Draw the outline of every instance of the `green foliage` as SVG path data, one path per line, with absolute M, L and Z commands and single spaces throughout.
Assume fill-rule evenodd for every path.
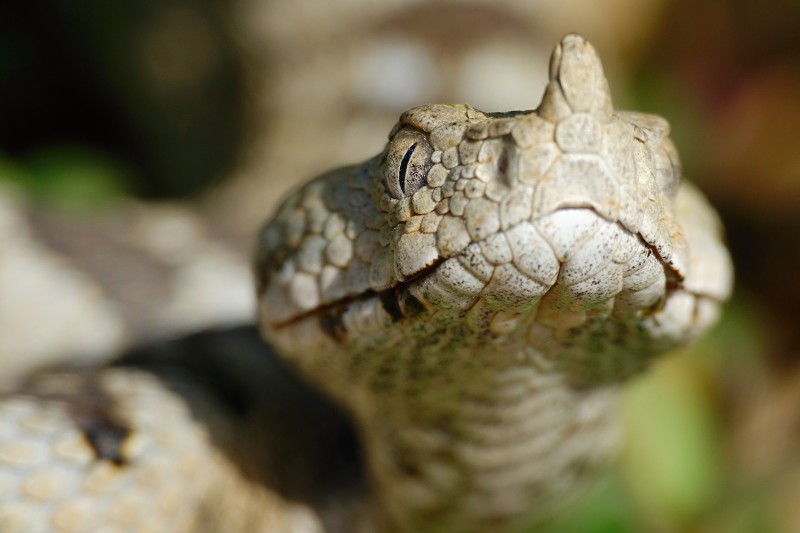
M 610 475 L 599 480 L 576 502 L 551 522 L 545 525 L 528 531 L 527 533 L 632 533 L 640 531 L 635 516 L 635 510 L 622 482 L 617 476 Z
M 629 388 L 624 399 L 622 413 L 625 430 L 622 466 L 635 498 L 646 514 L 656 521 L 677 524 L 689 524 L 711 507 L 717 496 L 721 478 L 721 431 L 714 407 L 714 402 L 703 368 L 685 354 L 679 354 L 662 361 L 652 372 Z
M 21 161 L 0 156 L 0 180 L 14 183 L 21 187 L 38 200 L 61 207 L 82 210 L 110 204 L 115 199 L 125 194 L 125 184 L 131 182 L 128 178 L 129 171 L 116 160 L 100 152 L 81 146 L 58 146 L 38 150 Z

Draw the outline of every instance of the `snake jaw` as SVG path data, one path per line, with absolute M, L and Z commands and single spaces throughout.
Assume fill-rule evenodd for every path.
M 575 35 L 566 37 L 554 52 L 549 83 L 537 112 L 485 113 L 467 105 L 426 105 L 403 112 L 382 154 L 360 165 L 333 171 L 312 181 L 289 198 L 262 232 L 256 264 L 262 323 L 268 337 L 291 353 L 300 336 L 312 340 L 305 352 L 330 351 L 329 341 L 356 351 L 364 338 L 381 338 L 384 328 L 414 329 L 416 324 L 459 324 L 470 339 L 520 335 L 533 328 L 551 330 L 559 349 L 568 338 L 591 330 L 601 323 L 644 324 L 631 338 L 652 333 L 659 347 L 705 327 L 676 319 L 674 300 L 701 300 L 705 294 L 726 294 L 713 279 L 729 279 L 730 268 L 720 253 L 711 268 L 695 260 L 700 255 L 689 248 L 707 240 L 684 232 L 674 205 L 681 190 L 679 158 L 669 138 L 669 123 L 656 115 L 611 110 L 611 99 L 600 62 L 590 43 Z M 681 322 L 675 330 L 665 334 L 659 323 Z
M 485 113 L 467 105 L 428 105 L 403 112 L 382 154 L 362 164 L 330 172 L 314 180 L 290 197 L 262 232 L 256 261 L 262 322 L 269 337 L 290 352 L 302 322 L 305 337 L 321 336 L 306 352 L 326 345 L 325 335 L 357 352 L 362 338 L 375 337 L 381 343 L 382 328 L 411 329 L 457 324 L 476 343 L 485 337 L 521 334 L 534 327 L 552 332 L 555 349 L 588 341 L 580 336 L 599 327 L 633 329 L 631 345 L 639 349 L 652 328 L 655 336 L 676 340 L 692 328 L 685 320 L 675 331 L 663 335 L 653 320 L 677 308 L 669 302 L 685 295 L 692 301 L 707 293 L 723 294 L 707 272 L 716 271 L 723 280 L 730 268 L 719 253 L 712 267 L 699 263 L 691 247 L 707 238 L 684 232 L 675 203 L 682 190 L 679 158 L 669 138 L 669 123 L 654 115 L 612 110 L 609 90 L 596 50 L 580 36 L 566 36 L 553 54 L 549 83 L 536 112 Z

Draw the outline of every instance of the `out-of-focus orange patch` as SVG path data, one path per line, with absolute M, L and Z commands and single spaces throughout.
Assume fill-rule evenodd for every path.
M 800 208 L 800 70 L 796 65 L 774 64 L 756 74 L 742 85 L 712 119 L 709 138 L 709 154 L 705 160 L 708 165 L 707 171 L 717 178 L 706 183 L 716 197 L 723 198 L 744 212 L 758 217 L 781 218 L 788 216 L 796 217 Z

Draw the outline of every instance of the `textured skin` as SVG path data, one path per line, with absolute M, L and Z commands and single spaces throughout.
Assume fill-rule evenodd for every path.
M 291 377 L 277 365 L 277 360 L 260 341 L 254 327 L 206 332 L 128 352 L 117 367 L 45 372 L 0 397 L 0 531 L 7 533 L 190 532 L 195 533 L 318 532 L 323 526 L 303 501 L 312 503 L 330 487 L 338 469 L 333 458 L 313 448 L 321 439 L 334 449 L 342 436 L 324 428 L 305 429 L 282 413 L 288 401 L 299 420 L 332 420 L 330 408 L 303 394 Z M 330 503 L 347 516 L 349 484 L 336 482 L 338 500 Z M 329 521 L 325 531 L 345 531 Z M 302 458 L 291 458 L 291 451 L 304 450 Z M 326 465 L 325 469 L 313 467 L 315 462 Z
M 290 196 L 261 233 L 256 263 L 262 328 L 266 337 L 285 357 L 354 414 L 366 444 L 370 469 L 387 523 L 398 529 L 446 531 L 499 529 L 546 510 L 573 488 L 588 464 L 605 455 L 613 444 L 614 388 L 666 349 L 691 340 L 713 323 L 731 285 L 731 266 L 714 212 L 695 189 L 680 181 L 680 166 L 664 120 L 654 115 L 613 111 L 607 83 L 595 51 L 581 36 L 569 35 L 553 51 L 549 82 L 540 107 L 534 112 L 485 113 L 466 105 L 429 105 L 403 113 L 383 153 L 362 164 L 326 173 Z
M 215 452 L 201 425 L 195 424 L 181 401 L 148 375 L 119 371 L 106 371 L 91 386 L 101 386 L 104 394 L 126 399 L 126 422 L 138 430 L 123 442 L 117 459 L 98 461 L 96 454 L 86 443 L 83 423 L 74 424 L 76 417 L 90 424 L 103 423 L 90 418 L 109 415 L 89 412 L 76 414 L 67 398 L 76 391 L 86 396 L 91 392 L 79 382 L 85 377 L 73 374 L 54 374 L 28 388 L 28 394 L 3 403 L 0 409 L 4 439 L 0 439 L 1 493 L 5 496 L 0 507 L 0 531 L 23 533 L 61 531 L 191 531 L 196 529 L 198 502 L 213 497 L 225 478 L 222 458 Z M 188 482 L 198 470 L 204 472 L 200 482 Z
M 292 195 L 260 234 L 256 263 L 262 332 L 278 352 L 352 413 L 365 446 L 373 493 L 366 519 L 356 510 L 324 524 L 329 530 L 474 531 L 506 530 L 539 518 L 578 486 L 589 466 L 607 457 L 615 442 L 613 411 L 618 386 L 667 348 L 690 341 L 713 323 L 731 285 L 731 266 L 715 213 L 691 185 L 681 182 L 678 159 L 663 119 L 646 114 L 613 111 L 606 81 L 594 49 L 579 36 L 567 36 L 554 52 L 548 88 L 537 111 L 487 114 L 465 105 L 429 105 L 404 112 L 383 153 L 364 163 L 322 175 Z M 230 372 L 247 391 L 214 395 L 206 382 L 181 373 L 145 372 L 119 367 L 45 374 L 0 395 L 0 531 L 40 532 L 113 531 L 319 531 L 324 525 L 271 491 L 275 468 L 285 463 L 290 475 L 323 486 L 318 470 L 300 471 L 290 453 L 296 443 L 276 429 L 288 409 L 305 429 L 331 416 L 281 390 L 284 374 L 266 372 L 262 353 Z M 324 452 L 336 439 L 329 434 L 299 431 L 297 450 Z M 208 342 L 206 338 L 171 366 L 186 372 Z M 353 503 L 323 496 L 315 507 L 344 508 Z M 320 452 L 321 470 L 336 470 Z M 203 370 L 218 379 L 224 372 L 215 366 Z M 273 404 L 263 398 L 273 392 L 279 400 Z
M 2 442 L 0 453 L 4 488 L 17 486 L 16 498 L 5 501 L 0 519 L 2 531 L 11 532 L 99 530 L 101 526 L 107 531 L 125 531 L 141 523 L 141 514 L 148 514 L 148 522 L 142 525 L 145 531 L 166 527 L 175 531 L 187 531 L 193 519 L 192 498 L 184 498 L 180 486 L 163 480 L 189 476 L 208 455 L 200 427 L 192 424 L 182 405 L 144 376 L 122 375 L 118 372 L 105 374 L 100 381 L 110 393 L 129 398 L 133 423 L 142 430 L 137 436 L 126 441 L 120 455 L 133 464 L 134 473 L 126 471 L 124 476 L 117 475 L 122 469 L 111 461 L 96 461 L 95 456 L 84 444 L 85 434 L 71 423 L 72 415 L 58 398 L 62 393 L 76 385 L 70 381 L 81 380 L 80 376 L 60 374 L 50 376 L 49 383 L 39 383 L 31 389 L 37 396 L 25 396 L 3 404 L 0 413 L 4 434 L 17 436 L 16 442 Z M 166 444 L 177 438 L 190 445 L 181 456 L 172 456 Z M 157 416 L 171 421 L 167 431 L 152 431 Z M 84 497 L 65 502 L 67 496 L 80 491 Z M 137 482 L 142 490 L 129 491 L 130 480 Z M 42 506 L 52 506 L 52 514 L 36 512 Z M 194 485 L 197 492 L 208 491 L 205 485 Z M 165 450 L 154 455 L 153 449 Z M 211 464 L 208 473 L 216 469 Z

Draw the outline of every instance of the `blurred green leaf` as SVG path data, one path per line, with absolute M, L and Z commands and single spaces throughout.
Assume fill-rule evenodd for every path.
M 768 311 L 760 308 L 759 300 L 737 290 L 732 299 L 725 304 L 720 322 L 711 332 L 689 348 L 689 352 L 693 355 L 701 357 L 719 366 L 724 365 L 728 366 L 744 363 L 761 363 L 763 358 L 768 351 L 769 326 L 770 320 Z
M 690 522 L 708 509 L 717 497 L 721 474 L 721 433 L 707 386 L 703 368 L 683 353 L 660 361 L 652 371 L 632 385 L 626 392 L 623 402 L 622 414 L 625 428 L 622 466 L 635 498 L 654 521 L 681 524 Z
M 581 498 L 562 512 L 550 522 L 535 529 L 531 529 L 529 533 L 632 533 L 640 530 L 634 519 L 635 515 L 632 503 L 618 477 L 609 475 L 595 482 Z
M 81 146 L 56 146 L 36 151 L 25 159 L 25 164 L 0 156 L 0 179 L 16 183 L 35 197 L 46 202 L 64 207 L 82 209 L 95 207 L 110 203 L 125 194 L 129 171 L 119 162 L 103 153 Z
M 0 154 L 0 181 L 11 182 L 26 188 L 30 188 L 32 185 L 34 180 L 28 169 L 23 165 L 17 161 Z

